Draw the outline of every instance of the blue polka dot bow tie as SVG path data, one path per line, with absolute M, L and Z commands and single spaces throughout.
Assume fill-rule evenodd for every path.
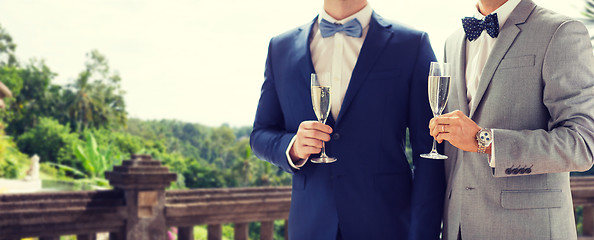
M 347 35 L 352 37 L 356 37 L 358 38 L 362 36 L 362 27 L 359 21 L 355 17 L 355 19 L 349 21 L 344 24 L 338 24 L 332 23 L 324 19 L 322 19 L 319 25 L 322 37 L 324 38 L 332 36 L 338 32 L 343 32 Z
M 499 33 L 499 25 L 497 16 L 496 12 L 485 17 L 483 21 L 472 17 L 467 17 L 462 19 L 463 28 L 469 41 L 472 41 L 478 38 L 481 34 L 483 30 L 486 30 L 489 35 L 493 38 L 497 37 Z

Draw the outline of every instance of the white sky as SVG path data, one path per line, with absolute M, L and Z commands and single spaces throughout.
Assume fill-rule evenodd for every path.
M 73 0 L 0 0 L 0 24 L 12 37 L 17 46 L 16 55 L 22 63 L 32 58 L 45 59 L 47 65 L 58 75 L 53 83 L 62 84 L 71 83 L 84 68 L 85 54 L 96 48 L 108 58 L 110 67 L 121 75 L 129 116 L 144 119 L 172 119 L 215 126 L 227 123 L 233 126 L 244 126 L 252 124 L 263 79 L 264 66 L 269 38 L 312 20 L 321 9 L 322 0 L 257 0 L 253 1 L 237 0 Z M 397 21 L 428 32 L 438 59 L 442 56 L 444 42 L 448 35 L 460 26 L 460 18 L 470 15 L 476 0 L 368 0 L 374 10 L 385 18 Z M 537 4 L 571 16 L 577 16 L 582 0 L 534 0 Z

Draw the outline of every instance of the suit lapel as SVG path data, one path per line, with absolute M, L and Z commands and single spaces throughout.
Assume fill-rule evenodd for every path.
M 336 127 L 340 124 L 342 117 L 348 109 L 351 103 L 355 97 L 358 91 L 367 78 L 367 76 L 373 67 L 376 60 L 379 56 L 389 40 L 392 36 L 392 32 L 386 29 L 392 25 L 383 21 L 383 19 L 373 11 L 368 32 L 363 44 L 358 58 L 352 74 L 350 82 L 341 107 L 341 110 L 336 120 Z
M 312 60 L 309 39 L 312 27 L 317 20 L 317 16 L 311 22 L 300 27 L 299 32 L 296 37 L 296 43 L 295 48 L 297 49 L 296 54 L 297 64 L 300 68 L 301 73 L 307 84 L 308 88 L 310 87 L 310 83 L 311 73 L 314 73 L 315 71 Z
M 469 117 L 472 118 L 481 101 L 483 96 L 491 81 L 498 66 L 503 58 L 510 48 L 515 39 L 521 30 L 517 25 L 524 23 L 536 5 L 530 0 L 522 0 L 519 4 L 513 11 L 502 28 L 498 38 L 488 58 L 480 78 L 475 98 L 471 107 Z
M 456 89 L 452 89 L 456 92 L 459 108 L 458 110 L 462 111 L 465 115 L 469 115 L 469 111 L 467 97 L 467 92 L 465 76 L 466 54 L 466 37 L 463 31 L 458 31 L 456 35 L 452 40 L 456 41 L 453 45 L 458 47 L 453 53 L 454 63 L 453 67 L 454 73 L 454 78 Z M 456 109 L 451 109 L 448 111 L 452 111 Z

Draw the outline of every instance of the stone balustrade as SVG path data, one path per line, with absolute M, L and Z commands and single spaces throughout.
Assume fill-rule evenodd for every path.
M 0 240 L 13 240 L 37 236 L 41 240 L 57 240 L 64 235 L 76 235 L 79 240 L 97 240 L 97 233 L 109 233 L 109 240 L 160 240 L 167 239 L 167 230 L 173 227 L 178 227 L 178 240 L 194 240 L 193 228 L 197 225 L 208 225 L 208 240 L 222 239 L 222 224 L 234 223 L 235 239 L 248 239 L 249 222 L 261 222 L 260 239 L 272 240 L 274 235 L 274 220 L 285 220 L 285 231 L 290 206 L 291 188 L 287 187 L 221 188 L 217 189 L 165 190 L 177 176 L 148 155 L 133 155 L 132 159 L 123 162 L 122 166 L 115 167 L 113 171 L 106 173 L 106 177 L 114 188 L 113 190 L 14 194 L 0 194 Z M 594 177 L 572 177 L 571 186 L 575 206 L 583 208 L 583 233 L 578 239 L 583 240 L 594 240 Z
M 172 173 L 158 161 L 147 155 L 133 155 L 132 159 L 123 162 L 121 166 L 116 166 L 113 171 L 105 173 L 114 190 L 15 194 L 0 194 L 0 240 L 12 240 L 37 236 L 41 240 L 58 240 L 61 235 L 76 235 L 78 239 L 92 240 L 97 239 L 97 233 L 109 233 L 109 240 L 160 240 L 167 239 L 167 232 L 170 227 L 178 227 L 178 239 L 183 240 L 193 239 L 193 226 L 198 225 L 208 225 L 208 239 L 222 239 L 222 224 L 234 223 L 235 239 L 248 239 L 248 223 L 253 222 L 261 222 L 261 239 L 273 239 L 273 221 L 287 219 L 290 203 L 291 187 L 267 187 L 181 190 L 164 191 L 176 178 L 176 174 Z

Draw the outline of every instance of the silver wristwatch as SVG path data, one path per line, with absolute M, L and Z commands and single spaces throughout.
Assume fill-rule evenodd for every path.
M 485 153 L 486 149 L 490 146 L 493 140 L 493 133 L 491 129 L 486 128 L 482 128 L 481 130 L 477 132 L 476 137 L 478 144 L 478 153 Z

